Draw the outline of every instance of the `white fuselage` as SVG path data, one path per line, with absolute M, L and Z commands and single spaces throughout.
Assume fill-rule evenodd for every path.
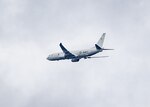
M 94 47 L 93 48 L 85 50 L 76 51 L 72 51 L 70 52 L 76 56 L 73 58 L 72 57 L 66 58 L 64 53 L 63 52 L 51 54 L 47 57 L 47 59 L 53 61 L 58 60 L 71 59 L 78 59 L 85 58 L 85 59 L 89 56 L 93 55 L 97 53 L 102 52 L 102 50 L 99 50 Z
M 85 58 L 85 59 L 89 58 L 93 58 L 95 57 L 90 57 L 93 55 L 103 51 L 104 50 L 113 50 L 111 49 L 107 49 L 103 48 L 103 44 L 105 37 L 106 33 L 103 33 L 99 40 L 98 41 L 95 45 L 95 47 L 89 49 L 77 51 L 70 51 L 65 48 L 61 42 L 59 45 L 62 51 L 61 53 L 56 53 L 52 54 L 47 57 L 48 60 L 53 61 L 58 60 L 71 59 L 72 62 L 78 62 L 81 58 Z

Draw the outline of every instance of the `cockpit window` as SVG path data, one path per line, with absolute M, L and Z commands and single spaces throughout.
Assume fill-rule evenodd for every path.
M 53 54 L 50 55 L 51 57 L 55 55 Z

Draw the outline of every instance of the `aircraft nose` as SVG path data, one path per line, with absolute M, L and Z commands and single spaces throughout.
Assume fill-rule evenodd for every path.
M 48 60 L 49 60 L 49 57 L 45 58 Z

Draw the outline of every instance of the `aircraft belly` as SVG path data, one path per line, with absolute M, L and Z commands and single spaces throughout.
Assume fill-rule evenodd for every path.
M 89 54 L 90 56 L 96 54 L 98 52 L 93 52 Z
M 91 56 L 99 52 L 95 51 L 91 51 L 93 52 L 89 52 L 88 56 Z
M 93 50 L 89 51 L 85 51 L 77 53 L 76 54 L 77 58 L 85 58 L 85 57 L 93 55 L 97 53 L 97 51 Z

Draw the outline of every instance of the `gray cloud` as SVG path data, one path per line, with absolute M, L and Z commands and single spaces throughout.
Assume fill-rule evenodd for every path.
M 125 1 L 117 0 L 70 0 L 46 0 L 42 1 L 38 0 L 0 0 L 0 7 L 1 12 L 0 23 L 0 91 L 0 107 L 40 107 L 42 106 L 47 107 L 51 106 L 56 107 L 71 107 L 69 106 L 78 107 L 97 107 L 101 106 L 106 107 L 114 106 L 119 107 L 121 106 L 126 107 L 130 106 L 137 107 L 149 107 L 150 94 L 149 79 L 150 74 L 149 59 L 150 61 L 149 40 L 150 29 L 149 1 L 145 0 L 129 0 Z M 108 55 L 111 57 L 104 59 L 100 59 L 82 60 L 78 63 L 72 63 L 69 61 L 49 62 L 45 59 L 50 52 L 61 51 L 58 46 L 58 42 L 63 42 L 67 48 L 71 50 L 86 48 L 92 46 L 103 32 L 107 32 L 107 36 L 104 45 L 106 47 L 114 48 L 114 51 L 107 51 L 100 54 L 101 55 Z

